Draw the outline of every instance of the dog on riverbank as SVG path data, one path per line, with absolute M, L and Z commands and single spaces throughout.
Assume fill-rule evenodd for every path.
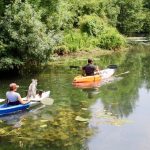
M 37 79 L 32 79 L 31 85 L 30 83 L 28 90 L 27 97 L 28 98 L 35 98 L 37 91 Z

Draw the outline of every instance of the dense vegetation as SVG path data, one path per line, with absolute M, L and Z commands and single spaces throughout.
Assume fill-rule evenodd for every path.
M 79 50 L 91 50 L 97 48 L 110 49 L 119 49 L 125 45 L 125 38 L 120 34 L 131 35 L 138 33 L 143 33 L 150 34 L 150 2 L 147 0 L 136 0 L 131 2 L 130 0 L 81 0 L 24 0 L 0 0 L 0 18 L 1 16 L 0 27 L 1 32 L 0 35 L 0 70 L 5 70 L 25 68 L 28 69 L 34 66 L 39 66 L 49 60 L 51 54 L 56 53 L 61 55 Z

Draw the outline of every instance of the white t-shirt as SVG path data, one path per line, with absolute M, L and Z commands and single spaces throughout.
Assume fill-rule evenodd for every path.
M 18 93 L 13 91 L 10 91 L 6 92 L 6 97 L 9 102 L 15 102 L 19 99 L 17 98 L 21 95 Z

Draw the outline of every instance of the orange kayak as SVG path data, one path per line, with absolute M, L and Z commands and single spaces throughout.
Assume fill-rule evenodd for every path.
M 74 81 L 73 86 L 77 88 L 87 89 L 92 88 L 96 88 L 100 86 L 101 82 L 102 81 L 97 81 L 95 82 L 84 82 L 76 83 L 78 82 L 75 83 Z
M 91 76 L 76 76 L 73 81 L 73 83 L 81 83 L 92 82 L 96 82 L 101 80 L 102 79 L 100 75 L 95 75 Z
M 100 81 L 104 79 L 106 79 L 110 77 L 115 73 L 115 69 L 111 68 L 107 68 L 103 70 L 101 70 L 100 69 L 99 74 L 91 76 L 83 76 L 79 75 L 81 76 L 76 76 L 73 81 L 73 83 L 80 83 L 95 82 Z

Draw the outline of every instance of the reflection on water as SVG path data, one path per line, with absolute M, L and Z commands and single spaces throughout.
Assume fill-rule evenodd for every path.
M 82 89 L 83 92 L 87 93 L 87 97 L 90 99 L 94 97 L 94 95 L 96 95 L 100 93 L 100 87 L 105 85 L 110 84 L 114 82 L 120 81 L 120 80 L 124 78 L 122 77 L 118 77 L 112 76 L 112 77 L 105 79 L 99 82 L 89 83 L 91 84 L 85 83 L 78 83 L 78 87 L 77 84 L 75 87 Z M 117 90 L 112 86 L 111 87 L 110 85 L 109 90 Z
M 80 73 L 76 70 L 71 70 L 64 66 L 51 66 L 47 68 L 40 74 L 33 77 L 22 77 L 15 79 L 0 79 L 0 85 L 1 87 L 0 92 L 1 98 L 5 97 L 5 93 L 10 82 L 16 82 L 20 85 L 19 92 L 25 97 L 25 91 L 30 83 L 31 78 L 38 78 L 38 89 L 51 90 L 51 94 L 55 101 L 53 107 L 46 107 L 36 111 L 28 112 L 21 116 L 14 118 L 14 122 L 20 123 L 20 119 L 22 124 L 20 130 L 13 129 L 8 125 L 0 123 L 1 130 L 0 131 L 0 136 L 6 137 L 1 141 L 1 149 L 44 149 L 61 150 L 59 149 L 68 150 L 72 149 L 75 150 L 85 149 L 94 150 L 117 150 L 115 149 L 124 150 L 144 150 L 149 150 L 150 148 L 149 142 L 150 138 L 150 131 L 148 126 L 150 123 L 149 119 L 150 113 L 149 105 L 150 107 L 150 66 L 149 68 L 150 60 L 150 53 L 147 47 L 136 47 L 136 52 L 134 49 L 129 52 L 121 53 L 117 53 L 112 56 L 105 56 L 95 59 L 96 64 L 104 68 L 110 64 L 116 64 L 119 66 L 115 75 L 120 74 L 129 70 L 130 74 L 121 75 L 117 77 L 110 78 L 104 82 L 99 83 L 95 86 L 83 88 L 74 87 L 72 84 L 72 79 Z M 77 116 L 84 118 L 89 118 L 90 120 L 89 124 L 75 120 Z M 93 135 L 89 138 L 91 129 L 95 129 Z M 85 61 L 79 61 L 79 65 L 84 65 L 86 62 L 86 58 Z M 76 61 L 68 65 L 78 65 Z M 12 135 L 4 136 L 7 132 Z M 10 118 L 7 123 L 9 124 Z M 87 142 L 84 141 L 88 138 Z
M 112 113 L 104 109 L 103 104 L 102 104 L 100 99 L 96 99 L 98 100 L 90 107 L 91 114 L 91 118 L 89 124 L 90 128 L 92 128 L 96 129 L 100 131 L 101 125 L 105 124 L 107 125 L 120 126 L 124 124 L 129 122 L 128 120 L 117 118 L 119 117 L 115 114 L 112 114 Z
M 111 125 L 110 122 L 103 124 L 103 117 L 99 118 L 97 115 L 98 112 L 102 112 L 104 108 L 102 103 L 100 102 L 102 101 L 97 101 L 91 108 L 92 113 L 91 124 L 92 127 L 96 128 L 96 134 L 89 139 L 88 144 L 88 149 L 93 150 L 100 150 L 98 149 L 105 150 L 113 150 L 117 149 L 121 150 L 125 150 L 127 149 L 132 150 L 136 149 L 137 150 L 149 150 L 150 148 L 149 139 L 150 141 L 150 132 L 149 128 L 150 120 L 149 118 L 150 112 L 149 108 L 150 104 L 150 92 L 148 92 L 146 88 L 145 90 L 145 85 L 142 85 L 139 90 L 139 97 L 137 98 L 137 102 L 133 112 L 128 117 L 124 117 L 124 119 L 128 119 L 126 123 L 119 127 L 114 125 Z
M 14 125 L 21 120 L 21 118 L 25 117 L 28 113 L 25 111 L 24 113 L 23 111 L 15 114 L 14 114 L 2 117 L 0 117 L 0 119 L 4 121 L 9 125 Z
M 120 77 L 116 76 L 118 77 L 112 76 L 111 77 L 104 79 L 100 81 L 92 82 L 77 83 L 73 83 L 73 86 L 77 88 L 84 89 L 91 89 L 98 88 L 104 85 L 111 83 L 116 82 L 124 78 L 122 77 Z
M 97 88 L 92 88 L 88 89 L 82 89 L 83 92 L 87 93 L 87 97 L 90 99 L 94 97 L 95 94 L 96 96 L 99 92 L 99 89 Z
M 1 115 L 0 120 L 1 120 L 8 124 L 8 125 L 12 125 L 14 127 L 21 127 L 22 124 L 21 121 L 22 120 L 25 118 L 29 117 L 27 116 L 32 116 L 32 115 L 36 116 L 36 114 L 39 114 L 41 109 L 45 108 L 45 105 L 38 105 L 38 106 L 31 108 L 33 109 L 27 110 L 26 110 L 14 113 L 14 114 L 2 116 Z

